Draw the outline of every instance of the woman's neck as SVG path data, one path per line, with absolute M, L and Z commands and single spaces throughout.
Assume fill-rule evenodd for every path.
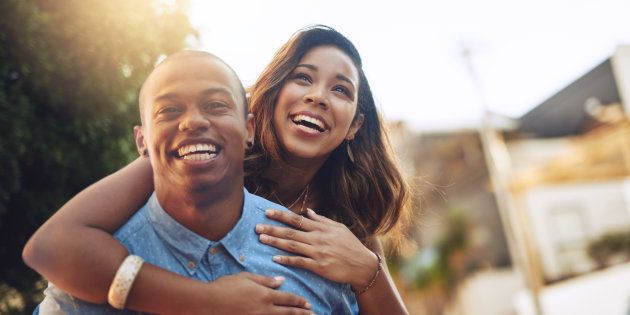
M 262 176 L 271 180 L 276 183 L 275 193 L 280 202 L 287 206 L 302 194 L 303 194 L 308 184 L 311 195 L 316 189 L 313 185 L 309 185 L 321 167 L 323 163 L 295 163 L 289 164 L 273 160 Z

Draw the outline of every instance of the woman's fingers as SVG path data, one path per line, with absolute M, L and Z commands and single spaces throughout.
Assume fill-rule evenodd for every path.
M 301 215 L 296 214 L 290 211 L 284 211 L 271 209 L 267 209 L 266 214 L 268 217 L 280 222 L 287 224 L 296 228 L 303 231 L 311 231 L 317 229 L 317 223 L 312 220 Z
M 268 277 L 247 272 L 240 272 L 239 275 L 247 278 L 261 285 L 274 289 L 280 286 L 285 280 L 285 278 L 280 276 L 274 277 Z
M 306 217 L 316 222 L 320 222 L 326 224 L 333 225 L 335 225 L 342 224 L 338 222 L 324 216 L 317 214 L 313 209 L 309 208 L 307 208 L 306 215 Z
M 271 310 L 266 314 L 275 315 L 313 315 L 314 313 L 309 309 L 298 308 L 292 307 L 281 306 L 277 306 Z
M 275 291 L 275 290 L 271 292 L 271 296 L 274 305 L 283 306 L 295 307 L 302 308 L 302 310 L 309 309 L 313 306 L 309 303 L 303 298 L 294 294 L 289 293 L 280 291 Z M 301 314 L 303 313 L 298 313 Z
M 316 272 L 319 265 L 314 259 L 306 257 L 298 256 L 274 256 L 273 261 L 284 265 L 296 267 L 306 269 L 313 272 Z
M 260 241 L 264 243 L 279 249 L 298 254 L 310 257 L 312 257 L 313 253 L 313 249 L 311 245 L 303 243 L 298 241 L 281 239 L 270 235 L 265 234 L 261 234 L 259 237 Z
M 272 236 L 283 239 L 290 240 L 298 241 L 304 243 L 310 244 L 309 238 L 307 233 L 288 227 L 282 227 L 270 225 L 261 224 L 257 224 L 255 229 L 258 234 L 264 234 Z
M 250 294 L 249 298 L 253 301 L 256 307 L 260 307 L 267 314 L 309 314 L 312 306 L 305 298 L 292 293 L 275 290 L 285 281 L 284 277 L 267 277 L 247 272 L 242 272 L 237 274 L 220 278 L 216 281 L 226 281 L 232 285 L 236 284 L 237 286 L 231 288 L 239 292 L 247 292 Z M 257 286 L 262 286 L 267 287 L 262 290 Z M 243 282 L 243 279 L 251 280 Z

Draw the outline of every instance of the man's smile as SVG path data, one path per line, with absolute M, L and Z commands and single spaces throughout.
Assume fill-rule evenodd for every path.
M 214 144 L 199 140 L 194 141 L 188 140 L 190 141 L 185 141 L 179 145 L 176 149 L 172 151 L 172 155 L 176 158 L 180 160 L 193 161 L 203 161 L 210 160 L 216 157 L 221 151 L 221 147 Z
M 216 156 L 218 152 L 215 145 L 202 143 L 196 144 L 191 144 L 180 147 L 177 151 L 177 157 L 186 160 L 203 160 L 210 159 Z

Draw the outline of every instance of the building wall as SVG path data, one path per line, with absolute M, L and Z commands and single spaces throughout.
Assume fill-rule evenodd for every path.
M 548 186 L 540 186 L 527 191 L 524 195 L 525 207 L 530 218 L 535 243 L 539 253 L 545 276 L 548 280 L 554 280 L 592 270 L 597 266 L 589 257 L 586 250 L 589 243 L 606 233 L 630 228 L 630 184 L 630 180 L 621 180 L 604 182 L 589 182 Z

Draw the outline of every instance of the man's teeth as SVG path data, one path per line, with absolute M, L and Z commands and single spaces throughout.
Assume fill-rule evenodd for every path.
M 183 156 L 184 161 L 185 160 L 191 160 L 196 161 L 207 160 L 215 157 L 217 155 L 213 153 L 212 154 L 208 153 L 192 153 L 194 154 L 190 154 Z
M 184 157 L 185 158 L 189 155 L 201 155 L 216 156 L 216 147 L 211 144 L 193 144 L 187 145 L 182 147 L 178 149 L 178 153 L 180 157 Z
M 324 130 L 324 123 L 320 120 L 316 118 L 309 116 L 299 114 L 301 115 L 298 115 L 294 116 L 293 121 L 297 123 L 303 121 L 313 124 L 317 126 L 322 130 Z

